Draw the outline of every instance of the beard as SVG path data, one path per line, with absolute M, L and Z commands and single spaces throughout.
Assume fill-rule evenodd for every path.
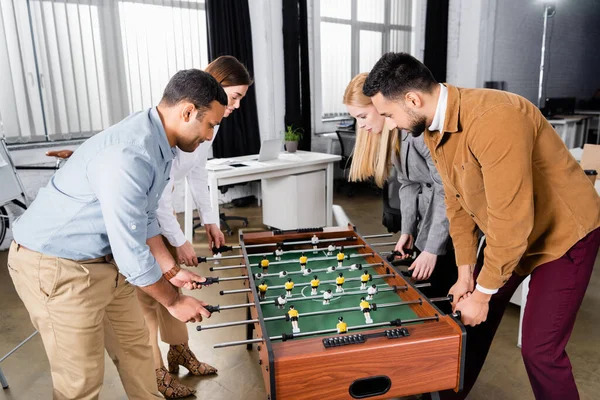
M 423 133 L 426 128 L 426 117 L 422 115 L 419 115 L 411 110 L 407 110 L 407 112 L 411 118 L 411 122 L 410 127 L 406 130 L 410 131 L 413 137 L 418 137 Z

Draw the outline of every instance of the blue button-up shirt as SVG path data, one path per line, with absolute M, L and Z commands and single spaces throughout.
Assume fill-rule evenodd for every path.
M 151 285 L 159 280 L 162 274 L 160 268 L 146 243 L 147 239 L 160 234 L 156 213 L 159 197 L 168 181 L 175 148 L 170 147 L 157 110 L 153 108 L 133 115 L 85 141 L 51 179 L 46 187 L 41 188 L 37 197 L 23 215 L 15 221 L 13 234 L 16 242 L 30 249 L 53 256 L 76 260 L 85 260 L 101 257 L 112 253 L 121 273 L 135 286 Z

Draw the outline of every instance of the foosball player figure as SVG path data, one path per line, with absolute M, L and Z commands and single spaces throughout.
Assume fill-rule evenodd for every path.
M 268 287 L 268 286 L 264 280 L 263 280 L 259 286 L 258 284 L 259 295 L 259 299 L 261 300 L 265 300 L 266 294 Z
M 288 278 L 286 284 L 285 282 L 284 286 L 286 290 L 286 297 L 288 297 L 288 298 L 292 296 L 292 290 L 294 287 L 294 283 L 293 283 L 291 278 Z
M 275 251 L 276 262 L 277 261 L 281 261 L 281 257 L 283 254 L 284 253 L 282 247 L 280 246 L 279 245 Z
M 368 324 L 374 323 L 370 316 L 371 307 L 369 303 L 366 301 L 364 297 L 362 297 L 359 305 L 365 317 L 365 322 Z
M 328 305 L 330 304 L 330 300 L 334 297 L 330 288 L 323 293 L 323 305 Z
M 342 272 L 341 274 L 341 271 L 336 279 L 336 283 L 337 287 L 336 289 L 336 293 L 340 293 L 344 292 L 343 285 L 345 281 L 345 279 Z
M 300 333 L 300 330 L 298 326 L 298 322 L 299 314 L 297 310 L 295 310 L 294 306 L 290 304 L 288 314 L 291 320 L 292 328 L 292 332 L 295 333 Z
M 268 272 L 269 263 L 269 259 L 268 261 L 266 254 L 261 261 L 260 264 L 262 268 L 264 274 Z
M 317 275 L 314 275 L 313 278 L 310 283 L 311 283 L 311 295 L 314 296 L 318 294 L 317 290 L 320 283 L 320 280 L 319 280 Z
M 339 321 L 336 326 L 337 328 L 337 333 L 340 334 L 347 333 L 347 324 L 343 321 L 343 317 L 339 316 L 338 321 Z
M 338 267 L 342 267 L 343 261 L 345 257 L 344 252 L 343 254 L 344 248 L 343 246 L 342 246 L 336 257 L 338 262 Z
M 327 252 L 327 256 L 332 256 L 334 251 L 335 251 L 336 248 L 334 244 L 333 243 L 329 245 L 328 248 Z
M 308 258 L 306 257 L 304 253 L 302 253 L 301 257 L 299 259 L 300 264 L 301 268 L 301 271 L 303 271 L 305 270 Z
M 313 235 L 312 239 L 311 237 L 311 241 L 313 248 L 313 254 L 317 254 L 318 252 L 317 250 L 319 242 L 319 238 L 315 235 Z
M 284 309 L 284 307 L 287 302 L 285 295 L 284 296 L 283 294 L 276 298 L 275 302 L 278 308 L 280 309 Z
M 367 284 L 371 279 L 371 275 L 366 271 L 364 271 L 360 278 L 361 282 L 360 290 L 366 290 L 367 288 Z
M 220 252 L 215 253 L 217 254 L 213 253 L 214 264 L 216 265 L 220 264 L 219 258 L 220 260 L 222 257 L 222 253 Z
M 367 292 L 368 296 L 365 298 L 368 300 L 373 300 L 374 296 L 374 295 L 378 293 L 378 290 L 376 284 L 373 284 L 372 286 L 368 288 Z

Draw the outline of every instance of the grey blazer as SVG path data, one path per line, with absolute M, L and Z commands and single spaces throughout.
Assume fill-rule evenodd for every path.
M 419 250 L 438 255 L 445 255 L 449 237 L 449 224 L 446 214 L 443 185 L 422 135 L 415 137 L 410 133 L 403 131 L 400 134 L 401 143 L 400 148 L 400 160 L 395 156 L 393 162 L 400 185 L 399 193 L 402 222 L 401 233 L 411 234 L 415 239 L 415 245 Z

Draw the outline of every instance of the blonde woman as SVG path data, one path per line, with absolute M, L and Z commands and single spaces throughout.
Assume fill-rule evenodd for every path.
M 362 90 L 367 74 L 363 73 L 358 75 L 351 81 L 346 89 L 343 101 L 348 111 L 357 121 L 357 135 L 349 179 L 355 181 L 360 181 L 373 177 L 377 185 L 382 187 L 394 167 L 400 185 L 399 191 L 401 216 L 401 235 L 395 249 L 404 257 L 408 257 L 407 251 L 415 247 L 421 252 L 410 267 L 416 280 L 426 280 L 431 278 L 432 284 L 430 295 L 445 295 L 456 280 L 456 269 L 452 247 L 449 237 L 449 227 L 445 208 L 443 186 L 428 149 L 425 144 L 422 137 L 415 137 L 404 131 L 391 130 L 387 128 L 385 118 L 379 114 L 369 98 L 363 94 Z

